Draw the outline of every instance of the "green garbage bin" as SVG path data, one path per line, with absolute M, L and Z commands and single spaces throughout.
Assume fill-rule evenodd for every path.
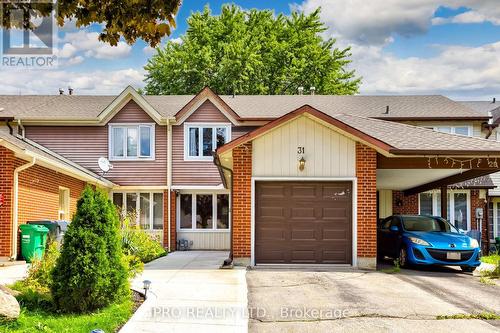
M 31 262 L 35 258 L 42 258 L 44 253 L 47 239 L 47 235 L 49 231 L 46 227 L 39 225 L 34 225 L 24 224 L 20 226 L 21 232 L 21 251 L 23 256 L 27 262 Z

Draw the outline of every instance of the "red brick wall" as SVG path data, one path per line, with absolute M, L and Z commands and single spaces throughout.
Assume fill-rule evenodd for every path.
M 405 196 L 402 191 L 393 191 L 393 214 L 419 214 L 418 207 L 418 195 Z
M 170 192 L 170 196 L 171 200 L 170 205 L 170 209 L 168 209 L 168 195 L 169 195 L 168 191 L 164 191 L 164 247 L 168 247 L 168 214 L 170 213 L 171 224 L 170 227 L 170 241 L 171 247 L 168 251 L 172 252 L 176 250 L 177 239 L 176 234 L 176 193 L 173 191 Z
M 485 245 L 484 249 L 488 248 L 489 241 L 487 233 L 488 231 L 488 222 L 486 218 L 487 210 L 488 209 L 486 199 L 480 199 L 479 197 L 480 189 L 470 189 L 471 217 L 471 228 L 476 230 L 479 226 L 476 217 L 476 208 L 483 208 L 482 233 L 482 244 Z
M 76 203 L 86 183 L 71 177 L 43 167 L 36 165 L 19 173 L 19 202 L 18 210 L 19 224 L 23 224 L 30 220 L 47 219 L 58 219 L 59 203 L 59 186 L 65 187 L 70 190 L 70 217 L 76 212 Z M 11 200 L 13 193 L 13 172 L 15 168 L 29 162 L 17 158 L 7 149 L 0 147 L 0 172 L 2 175 L 0 182 L 1 191 L 10 192 L 6 197 L 6 202 L 0 209 L 0 256 L 11 256 L 11 238 L 12 218 L 11 214 L 13 207 Z M 18 237 L 18 245 L 21 244 Z
M 3 197 L 4 202 L 2 206 L 0 206 L 0 257 L 7 257 L 11 255 L 10 247 L 11 249 L 12 219 L 12 190 L 14 163 L 14 156 L 12 152 L 4 147 L 0 145 L 0 193 Z
M 233 150 L 233 226 L 233 250 L 234 258 L 249 258 L 251 255 L 251 187 L 252 165 L 252 143 L 250 142 L 238 147 Z
M 40 166 L 36 165 L 21 172 L 19 176 L 19 225 L 31 220 L 46 219 L 58 219 L 59 215 L 59 186 L 68 188 L 70 192 L 70 215 L 71 219 L 76 211 L 76 204 L 85 186 L 85 182 Z M 20 165 L 27 162 L 18 160 Z
M 357 253 L 359 257 L 375 258 L 377 251 L 377 234 L 376 230 L 377 222 L 377 206 L 376 183 L 377 154 L 375 150 L 360 143 L 356 143 L 356 166 L 357 188 Z

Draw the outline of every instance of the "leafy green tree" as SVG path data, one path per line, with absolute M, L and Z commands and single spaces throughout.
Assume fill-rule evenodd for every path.
M 125 1 L 107 0 L 94 1 L 82 0 L 57 0 L 56 16 L 58 24 L 62 27 L 66 20 L 75 20 L 76 26 L 81 27 L 88 26 L 94 23 L 103 24 L 104 28 L 99 37 L 100 40 L 116 46 L 121 36 L 129 43 L 135 42 L 137 38 L 143 39 L 152 46 L 156 46 L 164 36 L 171 34 L 171 27 L 175 27 L 175 17 L 182 0 L 129 0 Z M 33 1 L 0 1 L 0 15 L 4 29 L 19 28 L 27 30 L 33 29 L 33 25 L 30 21 L 29 17 L 44 17 L 50 15 L 54 8 L 52 3 Z M 24 15 L 10 15 L 21 11 Z
M 180 44 L 170 41 L 151 58 L 145 67 L 147 74 L 145 90 L 147 94 L 195 94 L 207 85 L 219 94 L 297 94 L 297 88 L 302 86 L 306 89 L 314 85 L 318 94 L 353 94 L 357 92 L 361 80 L 355 77 L 355 72 L 346 68 L 350 61 L 350 48 L 341 49 L 335 48 L 335 39 L 323 39 L 322 34 L 327 28 L 320 20 L 320 9 L 308 15 L 294 12 L 289 16 L 281 15 L 275 16 L 272 10 L 244 10 L 234 5 L 224 5 L 219 16 L 212 15 L 208 6 L 201 12 L 193 13 L 188 20 L 189 27 Z
M 60 256 L 52 273 L 53 283 L 51 289 L 54 302 L 59 310 L 65 312 L 87 312 L 104 307 L 128 294 L 128 282 L 119 232 L 119 219 L 115 208 L 105 193 L 87 186 L 77 204 L 77 211 L 65 235 Z

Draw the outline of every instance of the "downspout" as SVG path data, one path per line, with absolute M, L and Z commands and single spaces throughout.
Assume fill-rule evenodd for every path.
M 228 188 L 226 180 L 224 176 L 224 170 L 229 172 L 231 180 L 230 189 L 230 249 L 229 258 L 225 260 L 222 267 L 232 267 L 234 257 L 233 252 L 233 170 L 229 168 L 222 165 L 218 156 L 216 152 L 213 152 L 213 158 L 214 163 L 218 169 L 224 186 L 226 188 Z
M 11 258 L 14 262 L 17 258 L 17 251 L 18 225 L 19 197 L 19 173 L 35 165 L 36 161 L 36 157 L 33 157 L 32 161 L 26 164 L 22 165 L 18 167 L 14 170 L 13 191 L 13 218 L 12 241 L 12 256 Z
M 24 139 L 25 137 L 25 128 L 22 124 L 22 123 L 21 119 L 18 119 L 18 125 L 21 130 L 21 135 Z
M 167 189 L 168 193 L 167 198 L 167 205 L 168 203 L 167 212 L 168 216 L 167 219 L 168 223 L 167 224 L 168 229 L 167 232 L 167 243 L 169 251 L 170 252 L 172 248 L 171 247 L 171 197 L 172 175 L 172 126 L 169 119 L 167 119 Z

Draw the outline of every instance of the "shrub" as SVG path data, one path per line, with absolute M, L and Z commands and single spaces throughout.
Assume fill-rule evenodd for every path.
M 31 264 L 30 268 L 28 269 L 27 276 L 25 280 L 26 284 L 31 285 L 37 285 L 43 291 L 49 291 L 52 284 L 52 272 L 55 266 L 60 253 L 58 249 L 58 244 L 55 242 L 50 242 L 47 246 L 44 256 L 41 260 L 39 259 L 34 259 Z
M 52 298 L 50 293 L 50 289 L 52 284 L 52 272 L 60 253 L 57 246 L 57 243 L 51 241 L 47 246 L 43 259 L 34 259 L 29 267 L 26 278 L 13 284 L 12 289 L 16 290 L 20 292 L 16 297 L 21 304 L 28 309 L 43 308 L 52 308 Z
M 495 269 L 492 271 L 484 271 L 483 274 L 484 276 L 496 278 L 500 278 L 500 254 L 491 254 L 493 255 L 485 256 L 481 257 L 481 261 L 487 263 L 495 265 Z
M 53 283 L 51 289 L 54 302 L 57 308 L 63 312 L 87 312 L 102 308 L 117 300 L 129 294 L 126 268 L 122 251 L 119 233 L 119 219 L 114 207 L 106 194 L 100 190 L 94 190 L 87 185 L 77 203 L 77 211 L 65 235 L 60 256 L 52 273 Z
M 141 262 L 146 263 L 167 254 L 166 250 L 161 245 L 159 239 L 154 239 L 146 232 L 140 229 L 138 225 L 132 225 L 130 221 L 135 221 L 135 213 L 132 212 L 122 217 L 121 225 L 122 225 L 121 235 L 124 252 L 129 255 L 138 257 Z

